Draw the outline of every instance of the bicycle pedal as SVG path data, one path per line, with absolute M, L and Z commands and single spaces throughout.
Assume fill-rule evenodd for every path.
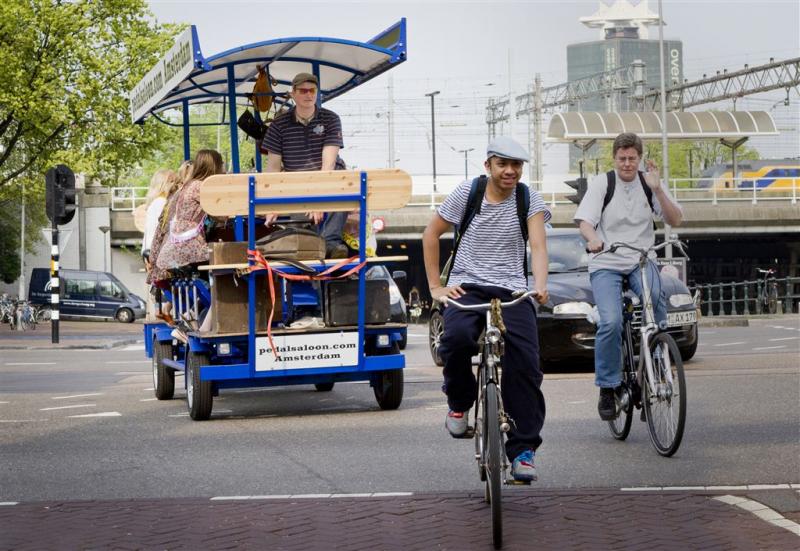
M 505 480 L 505 484 L 511 486 L 529 486 L 531 485 L 531 481 L 527 480 L 517 480 L 513 478 L 512 478 Z
M 455 434 L 450 433 L 453 438 L 458 439 L 471 439 L 473 438 L 475 433 L 474 428 L 475 427 L 469 426 L 468 426 L 467 430 L 461 435 L 453 435 Z

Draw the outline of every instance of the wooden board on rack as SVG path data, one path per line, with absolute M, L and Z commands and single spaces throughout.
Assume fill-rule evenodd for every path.
M 263 173 L 253 174 L 256 178 L 256 194 L 257 198 L 304 197 L 349 194 L 359 194 L 361 171 L 330 171 Z M 251 174 L 226 174 L 211 176 L 203 182 L 200 193 L 200 205 L 207 214 L 214 216 L 248 215 L 248 181 Z M 367 210 L 386 210 L 403 208 L 411 199 L 412 181 L 409 174 L 399 169 L 377 169 L 367 171 Z M 290 204 L 257 206 L 257 214 L 273 213 L 284 214 L 313 211 L 350 211 L 358 209 L 358 202 L 300 202 Z
M 225 264 L 216 264 L 202 265 L 198 266 L 198 270 L 203 271 L 226 270 L 238 270 L 247 268 L 249 264 L 245 263 Z M 344 259 L 326 259 L 325 264 L 323 264 L 318 260 L 297 261 L 297 262 L 317 269 L 331 267 L 342 261 Z M 369 257 L 366 259 L 367 263 L 400 262 L 408 260 L 408 256 L 385 256 L 383 257 Z M 281 267 L 290 266 L 289 264 L 279 261 L 271 261 L 270 264 L 273 267 Z

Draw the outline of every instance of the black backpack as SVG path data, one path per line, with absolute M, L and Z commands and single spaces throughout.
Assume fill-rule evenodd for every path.
M 488 177 L 483 175 L 477 178 L 473 179 L 464 214 L 461 221 L 454 229 L 454 244 L 452 252 L 445 265 L 441 275 L 442 284 L 446 286 L 459 244 L 469 225 L 476 215 L 480 212 L 488 181 Z M 530 194 L 528 188 L 525 184 L 518 182 L 515 189 L 517 213 L 521 232 L 525 243 L 528 239 L 527 216 L 530 206 Z M 527 277 L 528 270 L 527 253 L 523 257 L 523 274 Z
M 613 197 L 616 185 L 616 178 L 615 171 L 613 170 L 607 172 L 607 189 L 605 194 L 601 211 L 601 218 L 603 213 Z M 640 182 L 651 210 L 655 215 L 655 211 L 653 201 L 653 192 L 645 182 L 643 172 L 639 171 L 638 174 Z M 654 231 L 656 228 L 656 224 L 654 219 L 653 224 Z

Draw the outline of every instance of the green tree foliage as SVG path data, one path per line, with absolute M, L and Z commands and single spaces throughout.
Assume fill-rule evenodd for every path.
M 699 178 L 704 170 L 716 164 L 725 163 L 730 163 L 732 159 L 731 148 L 723 145 L 717 140 L 699 140 L 695 141 L 683 140 L 673 140 L 668 143 L 669 167 L 669 180 L 678 179 Z M 604 141 L 598 148 L 598 155 L 600 171 L 607 171 L 613 169 L 612 141 Z M 644 140 L 644 158 L 653 160 L 659 167 L 663 166 L 662 161 L 662 146 L 660 140 Z M 742 145 L 737 151 L 737 160 L 756 160 L 761 158 L 757 150 Z M 591 173 L 594 169 L 594 161 L 590 159 L 587 163 L 587 168 Z M 690 182 L 682 182 L 679 186 L 689 186 Z
M 24 179 L 28 221 L 36 228 L 44 219 L 44 174 L 48 167 L 61 162 L 106 184 L 114 184 L 121 174 L 137 163 L 160 143 L 165 131 L 161 125 L 133 125 L 129 115 L 128 92 L 171 45 L 179 28 L 174 26 L 160 27 L 153 21 L 144 0 L 10 0 L 0 3 L 0 215 L 4 234 L 19 226 L 19 208 Z M 0 238 L 0 257 L 13 256 L 13 237 Z M 0 275 L 4 279 L 17 277 L 11 264 L 3 264 Z M 39 231 L 28 231 L 32 241 L 39 238 Z

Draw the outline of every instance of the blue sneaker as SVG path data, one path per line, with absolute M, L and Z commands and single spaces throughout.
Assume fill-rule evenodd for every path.
M 530 482 L 538 479 L 534 462 L 535 451 L 528 449 L 519 454 L 513 461 L 511 472 L 514 479 L 518 481 Z

